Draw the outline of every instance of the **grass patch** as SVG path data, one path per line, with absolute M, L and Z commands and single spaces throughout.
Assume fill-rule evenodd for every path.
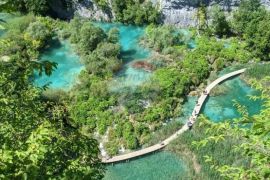
M 171 122 L 164 126 L 159 130 L 152 134 L 151 135 L 149 139 L 150 139 L 146 146 L 149 146 L 159 143 L 172 135 L 183 126 L 183 124 L 182 122 L 174 121 L 172 122 Z
M 267 76 L 270 76 L 270 64 L 268 63 L 264 63 L 262 64 L 257 64 L 252 66 L 246 70 L 245 75 L 248 78 L 254 78 L 258 80 L 262 79 Z
M 194 128 L 190 131 L 188 131 L 183 134 L 177 139 L 173 142 L 167 147 L 168 150 L 177 154 L 182 157 L 185 157 L 186 163 L 189 167 L 187 168 L 191 169 L 189 175 L 191 179 L 203 180 L 210 179 L 220 180 L 225 178 L 220 176 L 218 172 L 211 168 L 211 164 L 205 162 L 204 155 L 211 155 L 215 161 L 216 165 L 231 165 L 238 166 L 242 165 L 246 166 L 248 163 L 248 159 L 233 151 L 232 150 L 234 145 L 240 143 L 240 139 L 228 139 L 222 142 L 216 143 L 211 143 L 207 144 L 204 148 L 200 148 L 198 149 L 194 146 L 192 144 L 193 141 L 199 141 L 205 138 L 204 127 L 199 127 L 195 124 Z M 200 167 L 199 172 L 195 169 Z

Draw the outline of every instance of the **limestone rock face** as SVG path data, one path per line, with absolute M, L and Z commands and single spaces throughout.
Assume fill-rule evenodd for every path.
M 109 10 L 105 11 L 99 8 L 93 1 L 94 0 L 82 0 L 84 1 L 76 2 L 75 3 L 75 9 L 77 14 L 84 17 L 93 19 L 99 21 L 110 21 L 115 18 L 114 17 L 113 13 Z M 111 1 L 109 1 L 109 7 L 111 7 Z
M 196 25 L 196 21 L 195 17 L 198 6 L 200 0 L 149 0 L 157 7 L 159 8 L 163 15 L 162 22 L 165 24 L 171 24 L 181 26 L 181 27 L 194 26 Z M 79 15 L 97 20 L 110 21 L 114 19 L 114 13 L 110 10 L 105 12 L 96 6 L 93 0 L 74 0 L 76 5 L 75 10 Z M 223 9 L 229 12 L 230 11 L 238 7 L 240 0 L 203 0 L 206 4 L 208 9 L 210 9 L 215 5 L 219 5 Z M 270 0 L 261 0 L 261 3 L 268 9 L 270 9 Z M 111 2 L 114 0 L 108 0 L 109 4 L 109 7 L 111 7 Z
M 178 25 L 184 27 L 190 26 L 194 26 L 196 23 L 195 17 L 197 8 L 198 8 L 199 0 L 151 0 L 153 4 L 157 6 L 161 11 L 163 15 L 163 22 L 166 24 L 171 24 Z M 214 5 L 218 5 L 223 9 L 227 11 L 230 11 L 234 9 L 239 5 L 240 1 L 241 0 L 206 0 L 204 1 L 206 4 L 208 9 L 211 9 Z M 270 0 L 261 0 L 261 3 L 266 6 L 267 10 L 268 9 L 270 8 Z

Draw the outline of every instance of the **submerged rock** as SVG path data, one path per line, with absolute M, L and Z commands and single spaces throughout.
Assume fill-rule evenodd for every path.
M 135 62 L 132 66 L 137 69 L 142 69 L 148 72 L 152 72 L 154 70 L 154 66 L 151 64 L 145 61 L 138 61 L 136 62 Z

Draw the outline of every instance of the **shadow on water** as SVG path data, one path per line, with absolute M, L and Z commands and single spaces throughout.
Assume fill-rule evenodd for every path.
M 122 50 L 120 55 L 123 60 L 124 63 L 126 64 L 133 61 L 134 60 L 134 56 L 135 56 L 137 52 L 135 49 L 132 49 L 124 51 Z
M 59 49 L 61 48 L 63 44 L 61 42 L 58 38 L 52 38 L 54 39 L 50 40 L 51 41 L 47 43 L 50 44 L 42 50 L 44 51 L 41 52 L 41 56 L 43 53 L 49 53 L 49 52 L 54 50 L 55 49 Z

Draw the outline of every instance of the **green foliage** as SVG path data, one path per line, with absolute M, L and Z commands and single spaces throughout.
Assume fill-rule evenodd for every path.
M 35 21 L 37 22 L 30 23 L 27 29 L 26 30 L 25 38 L 29 39 L 30 37 L 31 41 L 35 41 L 38 45 L 38 48 L 43 48 L 46 43 L 47 42 L 51 40 L 53 36 L 53 32 L 52 32 L 51 28 L 44 23 L 40 21 Z
M 129 122 L 128 122 L 124 124 L 123 131 L 123 137 L 125 142 L 124 142 L 126 147 L 130 149 L 134 149 L 137 148 L 138 144 L 136 137 L 134 133 L 134 129 L 133 125 Z
M 238 165 L 230 163 L 218 164 L 214 162 L 218 160 L 212 158 L 208 156 L 206 159 L 214 168 L 221 176 L 227 179 L 267 179 L 270 177 L 269 168 L 269 155 L 270 143 L 269 136 L 270 130 L 269 126 L 270 110 L 269 82 L 270 78 L 266 77 L 260 81 L 255 80 L 251 80 L 252 86 L 262 92 L 260 96 L 250 97 L 256 99 L 261 99 L 264 103 L 264 109 L 257 115 L 250 117 L 244 107 L 238 104 L 236 104 L 239 111 L 242 116 L 242 118 L 235 120 L 230 123 L 213 123 L 203 117 L 201 120 L 200 126 L 206 126 L 206 136 L 203 140 L 195 142 L 194 143 L 196 146 L 202 148 L 208 144 L 213 142 L 218 144 L 222 143 L 225 139 L 234 139 L 236 138 L 240 140 L 239 143 L 233 146 L 232 151 L 237 153 L 249 160 L 247 165 Z
M 102 29 L 97 27 L 96 27 L 90 23 L 86 23 L 88 22 L 84 23 L 80 29 L 79 36 L 79 40 L 77 45 L 78 49 L 78 51 L 82 54 L 90 54 L 91 52 L 92 51 L 96 49 L 98 44 L 103 41 L 106 37 L 106 35 Z
M 181 33 L 175 28 L 171 26 L 162 26 L 156 27 L 153 25 L 148 25 L 146 29 L 145 39 L 147 46 L 156 50 L 157 51 L 162 52 L 164 49 L 178 45 L 179 45 L 184 42 L 183 34 Z
M 0 2 L 0 10 L 6 12 L 18 11 L 25 12 L 26 10 L 25 4 L 24 1 L 18 0 L 4 0 Z
M 50 7 L 49 6 L 49 0 L 29 0 L 25 1 L 25 6 L 28 12 L 31 12 L 37 15 L 39 14 L 42 15 L 46 15 L 46 14 L 48 11 Z
M 60 100 L 56 100 L 52 98 L 44 98 L 43 93 L 43 88 L 37 88 L 32 83 L 34 71 L 40 74 L 44 73 L 49 76 L 56 67 L 55 63 L 47 61 L 38 61 L 39 54 L 42 47 L 46 46 L 48 41 L 54 35 L 55 29 L 51 19 L 47 18 L 36 18 L 32 16 L 27 16 L 16 20 L 10 25 L 4 38 L 0 42 L 0 113 L 1 117 L 0 128 L 0 179 L 36 179 L 40 178 L 49 179 L 102 179 L 104 170 L 98 156 L 99 152 L 97 141 L 90 136 L 88 137 L 82 135 L 78 130 L 70 124 L 69 115 L 65 106 Z M 11 31 L 9 28 L 15 25 L 15 21 L 20 28 Z
M 106 43 L 100 43 L 95 51 L 88 55 L 83 56 L 82 59 L 83 61 L 86 65 L 86 69 L 90 75 L 91 74 L 101 76 L 112 76 L 113 72 L 116 72 L 121 66 L 121 61 L 117 58 L 120 52 L 120 47 L 118 44 Z
M 116 15 L 116 19 L 121 22 L 132 24 L 141 25 L 149 23 L 158 23 L 160 19 L 160 13 L 157 9 L 153 7 L 151 2 L 150 1 L 144 2 L 145 1 L 127 0 L 116 0 L 112 2 L 112 6 L 113 10 Z
M 252 20 L 249 25 L 248 25 L 244 34 L 244 37 L 247 43 L 248 43 L 248 47 L 252 52 L 255 58 L 257 58 L 261 60 L 269 60 L 270 55 L 269 53 L 270 49 L 270 45 L 269 40 L 270 42 L 270 36 L 269 31 L 266 30 L 270 28 L 269 22 L 270 20 L 270 14 L 266 14 L 268 15 L 262 18 L 264 19 L 258 21 L 257 19 Z
M 218 6 L 217 6 L 215 7 L 214 8 L 211 16 L 212 18 L 212 23 L 211 25 L 215 34 L 219 37 L 227 36 L 230 35 L 231 31 L 231 28 L 226 18 L 224 11 Z
M 248 77 L 247 78 L 251 79 L 253 78 L 259 80 L 260 80 L 267 76 L 270 76 L 270 64 L 254 64 L 256 65 L 252 65 L 250 68 L 249 67 L 246 71 L 244 75 Z
M 14 11 L 18 11 L 24 13 L 31 12 L 35 14 L 45 15 L 48 12 L 49 8 L 49 1 L 47 0 L 4 0 L 4 1 L 1 6 L 1 4 L 0 3 L 0 8 L 4 10 L 5 11 L 9 12 Z
M 6 27 L 8 35 L 9 34 L 11 34 L 12 37 L 13 35 L 14 34 L 20 34 L 24 32 L 28 27 L 30 23 L 32 23 L 36 21 L 36 17 L 34 15 L 30 14 L 23 16 L 15 17 L 9 20 L 7 24 L 6 22 Z
M 196 15 L 197 27 L 198 32 L 203 32 L 207 31 L 208 27 L 208 13 L 206 5 L 201 1 L 199 4 L 199 5 L 197 9 Z
M 112 28 L 108 33 L 108 41 L 112 43 L 116 43 L 115 44 L 119 42 L 119 38 L 120 34 L 118 29 L 116 28 Z
M 179 72 L 180 70 L 172 68 L 164 68 L 156 71 L 154 77 L 154 81 L 156 81 L 164 94 L 165 99 L 166 98 L 171 97 L 180 97 L 185 94 L 186 90 L 185 88 L 189 85 L 190 81 L 188 77 L 188 76 L 183 73 Z
M 252 20 L 257 18 L 262 15 L 263 10 L 261 7 L 260 1 L 258 0 L 242 0 L 240 5 L 238 9 L 233 15 L 233 26 L 235 30 L 238 34 L 241 34 L 245 32 L 247 27 L 251 22 Z
M 99 7 L 104 11 L 108 9 L 109 7 L 107 0 L 94 0 L 95 4 L 97 4 L 98 8 Z
M 248 50 L 252 52 L 254 58 L 261 60 L 267 60 L 269 59 L 269 55 L 270 47 L 269 42 L 270 36 L 268 31 L 269 27 L 270 14 L 266 11 L 264 7 L 262 7 L 259 0 L 243 0 L 240 5 L 240 6 L 237 11 L 234 12 L 233 17 L 233 26 L 234 32 L 243 37 L 243 39 L 247 42 L 247 46 Z
M 188 168 L 191 172 L 193 170 L 189 176 L 190 179 L 198 179 L 202 180 L 207 179 L 223 180 L 225 178 L 220 176 L 219 172 L 216 171 L 215 166 L 218 165 L 229 164 L 233 164 L 236 166 L 247 166 L 248 158 L 243 157 L 241 154 L 233 151 L 232 150 L 233 147 L 241 142 L 237 137 L 226 139 L 219 143 L 212 142 L 206 143 L 201 140 L 204 140 L 206 127 L 200 126 L 196 123 L 193 127 L 191 131 L 188 131 L 181 135 L 178 139 L 173 142 L 168 146 L 168 150 L 180 155 L 188 163 Z M 194 141 L 202 141 L 201 145 L 204 147 L 199 148 L 195 145 Z M 215 165 L 211 164 L 209 160 L 214 160 L 211 162 L 215 162 Z
M 0 11 L 7 12 L 19 12 L 23 14 L 32 13 L 36 15 L 40 15 L 44 16 L 49 15 L 54 15 L 53 12 L 54 12 L 55 4 L 59 5 L 60 4 L 64 6 L 64 8 L 68 9 L 71 5 L 73 3 L 75 3 L 73 1 L 69 0 L 1 0 L 0 5 Z

